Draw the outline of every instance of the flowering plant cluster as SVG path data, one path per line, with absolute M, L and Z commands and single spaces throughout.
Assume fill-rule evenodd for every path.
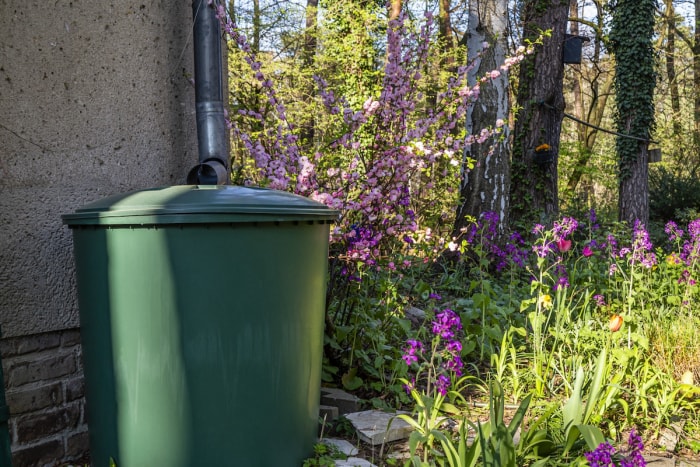
M 418 389 L 416 385 L 422 383 L 426 386 L 425 393 L 432 396 L 433 392 L 445 397 L 454 379 L 463 376 L 463 362 L 461 358 L 462 344 L 460 338 L 462 326 L 459 316 L 452 309 L 445 309 L 438 312 L 432 322 L 432 337 L 429 354 L 425 356 L 425 348 L 421 342 L 413 339 L 408 340 L 403 359 L 409 367 L 417 367 L 416 376 L 412 382 L 406 382 L 406 389 L 409 393 Z M 421 381 L 422 372 L 426 370 L 425 380 Z
M 450 250 L 461 254 L 468 251 L 473 252 L 481 259 L 487 260 L 492 267 L 498 272 L 503 272 L 509 265 L 521 268 L 525 267 L 528 253 L 524 239 L 520 233 L 516 231 L 511 233 L 504 243 L 500 237 L 498 230 L 500 218 L 497 212 L 487 211 L 467 226 L 461 229 L 461 237 L 452 239 L 447 246 Z
M 628 448 L 626 452 L 618 452 L 609 442 L 601 443 L 594 451 L 585 453 L 585 457 L 591 467 L 645 467 L 646 463 L 642 454 L 644 447 L 641 437 L 633 430 L 629 433 Z
M 239 141 L 255 163 L 246 165 L 239 176 L 244 182 L 293 192 L 310 197 L 340 211 L 341 217 L 330 235 L 335 250 L 343 250 L 348 259 L 361 262 L 378 261 L 388 254 L 413 248 L 417 240 L 441 239 L 424 234 L 429 227 L 451 215 L 457 201 L 461 174 L 471 162 L 463 159 L 463 149 L 472 144 L 482 144 L 503 130 L 505 122 L 499 120 L 493 129 L 485 129 L 477 135 L 467 135 L 461 123 L 470 105 L 478 99 L 481 84 L 500 76 L 533 50 L 522 47 L 498 69 L 487 73 L 473 85 L 468 85 L 466 78 L 471 65 L 458 67 L 441 92 L 428 100 L 428 78 L 422 75 L 434 52 L 434 22 L 431 14 L 426 13 L 424 23 L 412 31 L 404 13 L 390 22 L 387 33 L 387 54 L 379 95 L 367 95 L 360 109 L 353 106 L 354 99 L 337 95 L 322 76 L 314 76 L 318 91 L 316 119 L 324 122 L 318 126 L 313 140 L 304 140 L 301 126 L 292 123 L 288 106 L 274 89 L 274 80 L 270 78 L 238 27 L 219 6 L 219 17 L 253 75 L 253 84 L 260 89 L 260 108 L 240 108 L 230 119 L 234 138 Z

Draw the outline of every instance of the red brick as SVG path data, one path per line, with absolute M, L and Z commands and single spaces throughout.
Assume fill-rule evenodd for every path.
M 28 447 L 17 448 L 13 450 L 12 458 L 12 462 L 15 467 L 19 467 L 42 466 L 47 464 L 52 465 L 58 460 L 64 458 L 64 452 L 63 441 L 59 439 L 53 439 Z
M 17 389 L 8 390 L 6 394 L 7 403 L 11 414 L 16 415 L 31 412 L 58 405 L 63 401 L 63 392 L 60 382 L 50 384 L 26 389 L 21 388 Z
M 20 359 L 7 362 L 7 370 L 5 376 L 8 388 L 15 388 L 28 383 L 55 379 L 75 373 L 77 368 L 75 357 L 73 353 L 54 355 L 36 360 Z
M 26 444 L 39 439 L 70 429 L 74 429 L 78 426 L 81 415 L 80 405 L 77 403 L 66 407 L 49 411 L 39 414 L 26 415 L 16 419 L 16 427 L 17 441 L 21 444 Z

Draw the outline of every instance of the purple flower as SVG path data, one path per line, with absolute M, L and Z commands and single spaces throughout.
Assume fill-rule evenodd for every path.
M 611 257 L 615 258 L 617 256 L 618 252 L 617 248 L 618 244 L 618 243 L 615 237 L 611 234 L 610 233 L 607 237 L 607 242 L 610 252 Z
M 463 362 L 459 356 L 453 356 L 453 358 L 446 360 L 444 364 L 444 368 L 450 371 L 453 371 L 457 376 L 461 376 L 462 374 Z
M 600 294 L 597 294 L 593 296 L 594 301 L 595 301 L 597 306 L 599 307 L 603 307 L 606 305 L 604 296 Z
M 669 221 L 666 225 L 664 230 L 667 235 L 670 242 L 674 242 L 681 239 L 684 234 L 683 230 L 679 229 L 677 225 L 674 221 Z
M 590 467 L 613 467 L 617 465 L 621 467 L 647 467 L 642 453 L 644 447 L 641 438 L 640 438 L 633 429 L 629 435 L 627 452 L 617 452 L 609 442 L 601 443 L 593 452 L 583 453 L 589 463 Z M 619 459 L 619 464 L 615 461 Z
M 560 288 L 566 288 L 570 287 L 570 284 L 566 275 L 563 275 L 558 278 L 556 283 L 553 287 L 554 290 L 558 290 Z
M 409 366 L 413 363 L 418 362 L 418 354 L 423 351 L 423 346 L 421 342 L 416 340 L 407 340 L 408 347 L 405 349 L 405 353 L 402 357 L 406 364 Z
M 688 231 L 690 236 L 692 240 L 697 240 L 700 236 L 700 219 L 698 219 L 691 221 L 688 225 Z
M 656 255 L 652 252 L 653 246 L 649 238 L 649 235 L 643 224 L 638 219 L 635 223 L 633 233 L 633 253 L 632 255 L 631 264 L 638 262 L 649 269 L 657 263 Z M 620 253 L 622 254 L 622 249 Z
M 445 349 L 449 353 L 454 355 L 458 355 L 461 351 L 462 349 L 462 345 L 460 341 L 456 340 L 451 340 L 446 344 Z
M 444 396 L 447 394 L 447 389 L 449 388 L 450 384 L 451 383 L 450 378 L 443 374 L 441 374 L 436 378 L 435 382 L 435 386 L 439 393 Z
M 446 339 L 453 339 L 455 331 L 462 329 L 461 328 L 461 321 L 455 312 L 450 309 L 446 309 L 436 315 L 436 320 L 432 322 L 433 325 L 432 330 L 434 334 Z
M 578 222 L 575 218 L 569 217 L 565 217 L 560 220 L 562 221 L 555 222 L 552 230 L 554 237 L 555 241 L 565 239 L 576 230 L 578 226 Z
M 595 209 L 591 208 L 589 212 L 589 223 L 591 230 L 596 230 L 600 228 L 599 224 L 597 224 L 597 217 Z
M 627 460 L 632 462 L 626 465 L 630 467 L 645 467 L 646 463 L 643 456 L 644 445 L 641 438 L 634 429 L 630 432 L 628 440 L 629 452 L 627 456 Z
M 405 388 L 406 393 L 410 395 L 411 392 L 414 388 L 415 390 L 415 379 L 412 379 L 411 382 L 408 383 L 404 385 L 404 390 Z
M 546 244 L 542 245 L 534 245 L 533 244 L 532 249 L 536 254 L 537 256 L 541 258 L 545 258 L 549 252 L 553 251 L 552 246 L 551 244 Z
M 612 459 L 613 454 L 614 455 L 615 451 L 614 447 L 610 443 L 606 442 L 600 444 L 594 451 L 585 453 L 584 455 L 588 461 L 591 467 L 607 467 L 614 466 Z

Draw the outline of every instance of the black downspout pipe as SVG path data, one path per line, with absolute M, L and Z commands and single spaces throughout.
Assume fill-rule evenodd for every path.
M 194 47 L 196 116 L 198 140 L 199 164 L 191 169 L 187 177 L 187 184 L 220 185 L 229 184 L 228 153 L 228 133 L 225 120 L 223 94 L 221 31 L 220 22 L 216 15 L 216 1 L 209 5 L 206 0 L 194 0 L 192 4 L 194 21 L 193 43 Z

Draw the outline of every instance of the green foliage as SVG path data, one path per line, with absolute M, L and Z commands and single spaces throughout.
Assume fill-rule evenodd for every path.
M 670 220 L 674 220 L 680 223 L 686 223 L 697 218 L 700 211 L 700 179 L 696 174 L 684 172 L 681 168 L 673 170 L 664 166 L 657 166 L 650 168 L 649 175 L 650 221 L 655 221 L 664 224 Z
M 314 445 L 314 457 L 304 460 L 302 467 L 332 467 L 336 465 L 334 460 L 341 459 L 346 459 L 347 457 L 336 448 L 333 446 L 323 443 L 318 443 Z
M 655 55 L 652 42 L 655 22 L 655 0 L 612 0 L 609 5 L 612 16 L 612 23 L 609 43 L 616 59 L 616 71 L 614 84 L 616 99 L 615 123 L 619 132 L 646 140 L 650 139 L 655 123 L 654 90 L 656 86 Z M 630 168 L 638 158 L 641 141 L 628 138 L 617 137 L 617 149 L 621 179 L 630 176 Z

